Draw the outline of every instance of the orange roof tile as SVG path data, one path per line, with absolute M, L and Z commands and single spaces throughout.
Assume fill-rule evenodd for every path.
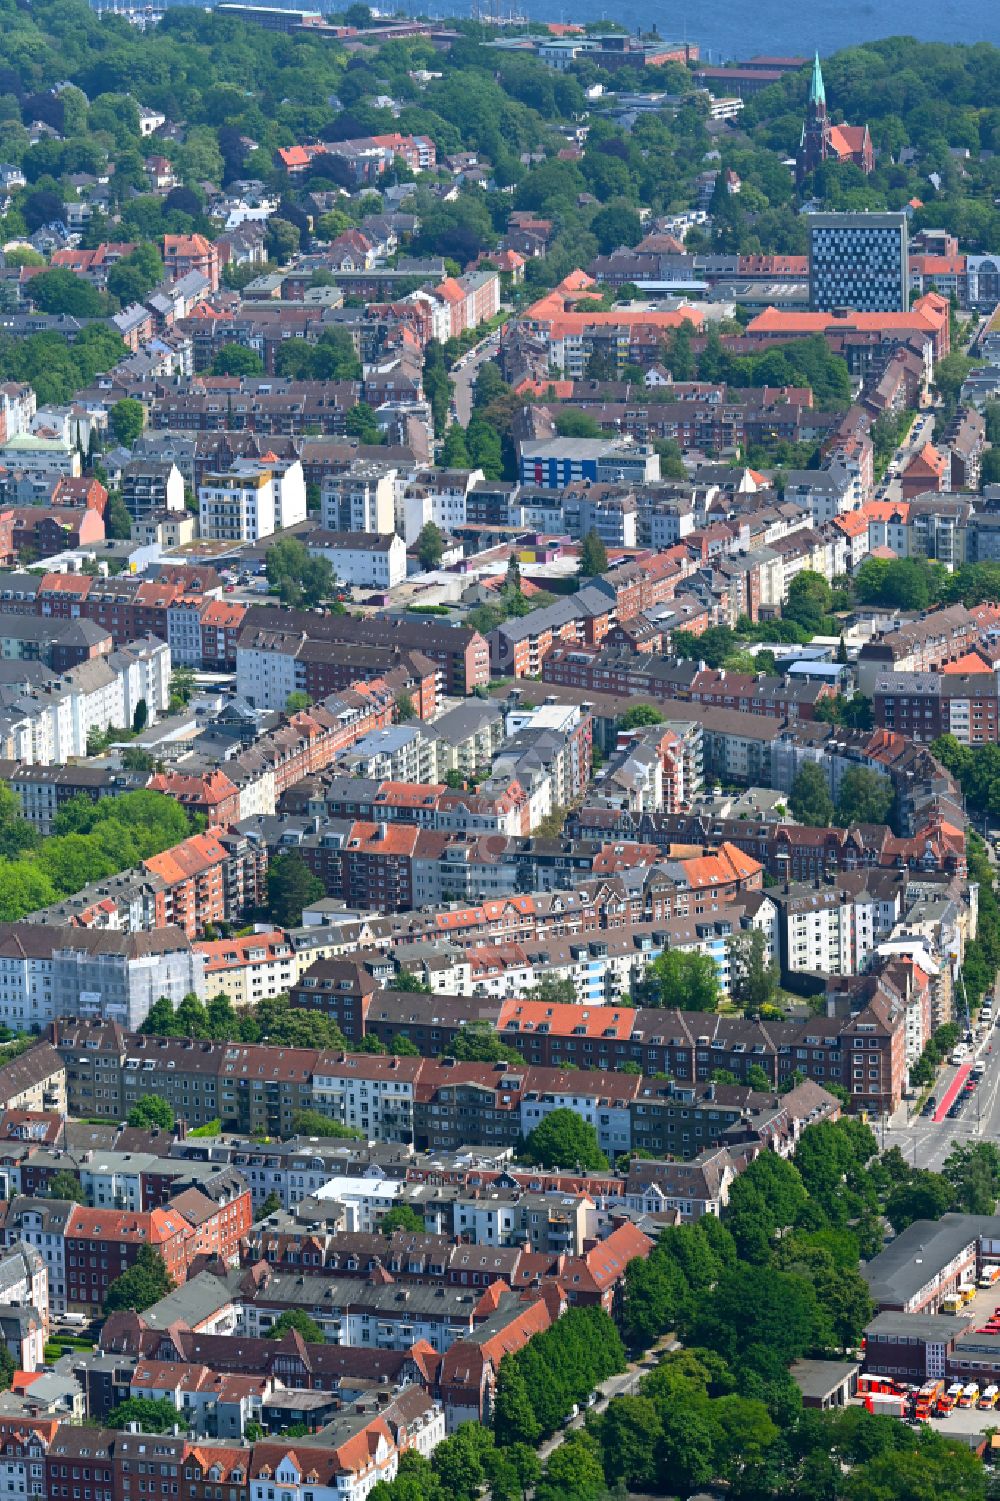
M 228 852 L 215 836 L 209 833 L 202 833 L 190 837 L 170 849 L 143 861 L 144 868 L 171 884 L 189 878 L 226 861 Z
M 611 1037 L 625 1042 L 631 1038 L 636 1012 L 634 1008 L 615 1006 L 599 1006 L 568 1003 L 550 1003 L 512 998 L 502 1002 L 497 1027 L 499 1032 L 509 1029 L 527 1032 L 549 1031 L 559 1036 L 576 1034 L 594 1038 Z
M 992 671 L 992 665 L 978 651 L 970 651 L 961 657 L 944 665 L 940 670 L 946 674 L 975 673 Z

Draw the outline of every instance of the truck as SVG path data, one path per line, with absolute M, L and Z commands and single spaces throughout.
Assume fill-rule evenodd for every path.
M 991 1410 L 995 1407 L 1000 1396 L 1000 1386 L 995 1384 L 991 1384 L 986 1386 L 981 1395 L 978 1402 L 978 1406 L 980 1410 Z
M 1000 1266 L 985 1265 L 982 1270 L 978 1279 L 977 1284 L 979 1288 L 986 1289 L 992 1287 L 1000 1276 Z
M 947 1296 L 942 1300 L 941 1311 L 946 1314 L 955 1316 L 961 1312 L 964 1306 L 964 1301 L 960 1294 L 955 1293 Z
M 958 1401 L 958 1407 L 967 1409 L 975 1407 L 977 1405 L 980 1393 L 980 1389 L 977 1382 L 970 1382 L 963 1389 Z
M 945 1382 L 941 1379 L 933 1379 L 925 1382 L 917 1392 L 914 1401 L 914 1415 L 917 1421 L 927 1421 L 939 1411 L 939 1405 L 945 1395 Z

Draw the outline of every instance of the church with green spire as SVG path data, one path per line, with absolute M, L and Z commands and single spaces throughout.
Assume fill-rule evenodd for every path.
M 796 159 L 796 180 L 800 184 L 824 162 L 830 159 L 855 163 L 866 175 L 874 169 L 874 154 L 868 125 L 856 126 L 831 123 L 828 115 L 825 86 L 819 55 L 816 51 L 813 63 L 806 113 Z

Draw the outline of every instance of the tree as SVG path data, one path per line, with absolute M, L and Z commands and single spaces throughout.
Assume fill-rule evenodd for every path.
M 175 1123 L 174 1111 L 168 1102 L 159 1096 L 143 1094 L 132 1108 L 128 1116 L 128 1125 L 132 1127 L 153 1129 L 172 1130 Z
M 897 1234 L 917 1219 L 936 1220 L 951 1208 L 954 1192 L 951 1183 L 941 1174 L 926 1170 L 915 1170 L 908 1181 L 894 1188 L 886 1201 L 885 1214 Z
M 261 376 L 264 372 L 263 362 L 256 351 L 236 343 L 228 343 L 223 345 L 214 358 L 211 368 L 211 374 L 218 376 Z
M 326 1342 L 322 1328 L 301 1308 L 293 1308 L 283 1312 L 266 1333 L 264 1338 L 273 1339 L 281 1339 L 287 1332 L 297 1331 L 307 1343 L 320 1344 Z
M 826 579 L 816 572 L 806 569 L 797 574 L 792 580 L 789 586 L 787 599 L 782 608 L 783 617 L 794 621 L 812 634 L 819 632 L 832 605 L 832 591 Z
M 525 1161 L 548 1168 L 559 1166 L 567 1168 L 577 1167 L 586 1171 L 602 1172 L 608 1169 L 607 1160 L 600 1148 L 596 1129 L 573 1110 L 565 1108 L 557 1108 L 549 1113 L 528 1135 L 521 1154 Z
M 599 424 L 587 413 L 571 407 L 559 408 L 555 415 L 556 432 L 562 437 L 576 437 L 590 439 L 599 439 L 602 435 L 602 430 Z
M 106 1421 L 109 1428 L 122 1430 L 132 1423 L 139 1424 L 139 1431 L 147 1433 L 170 1433 L 178 1422 L 180 1415 L 173 1402 L 167 1398 L 140 1398 L 128 1398 L 110 1412 Z
M 595 1440 L 588 1433 L 574 1432 L 551 1455 L 546 1466 L 544 1476 L 535 1489 L 535 1501 L 598 1501 L 605 1488 L 605 1479 Z
M 22 816 L 20 798 L 8 785 L 0 782 L 0 856 L 6 859 L 16 859 L 19 855 L 36 848 L 40 842 L 40 837 L 32 824 Z
M 379 1230 L 387 1237 L 398 1231 L 417 1233 L 424 1233 L 426 1229 L 425 1222 L 419 1214 L 412 1206 L 404 1204 L 393 1207 L 382 1218 L 379 1222 Z
M 416 717 L 416 708 L 411 694 L 404 691 L 397 694 L 395 708 L 396 719 L 398 723 L 407 723 Z
M 590 232 L 596 236 L 600 253 L 607 255 L 617 249 L 636 245 L 643 235 L 642 224 L 638 212 L 624 202 L 608 203 L 594 215 L 590 225 Z
M 268 259 L 283 265 L 300 251 L 301 244 L 301 235 L 299 229 L 285 217 L 273 216 L 267 222 L 267 241 Z
M 858 1464 L 841 1480 L 840 1493 L 847 1501 L 982 1501 L 987 1492 L 986 1469 L 967 1445 L 931 1431 L 921 1433 L 916 1447 L 906 1450 L 896 1446 Z
M 325 896 L 325 889 L 322 882 L 298 854 L 288 854 L 277 857 L 270 865 L 267 878 L 269 911 L 272 918 L 282 927 L 295 927 L 301 924 L 303 908 Z
M 434 570 L 440 565 L 445 549 L 445 538 L 440 528 L 430 520 L 424 525 L 417 539 L 417 554 L 422 568 L 428 571 Z
M 170 713 L 175 713 L 187 706 L 197 690 L 197 679 L 192 668 L 174 668 L 170 678 L 168 707 Z
M 42 311 L 51 314 L 64 314 L 82 319 L 102 317 L 106 311 L 106 298 L 81 277 L 66 269 L 55 268 L 44 272 L 32 279 L 29 285 L 31 301 Z
M 108 1289 L 104 1303 L 104 1312 L 108 1314 L 129 1309 L 140 1312 L 158 1302 L 174 1289 L 174 1284 L 168 1273 L 162 1257 L 154 1247 L 144 1244 L 139 1250 L 134 1264 L 112 1282 Z
M 259 1220 L 264 1220 L 275 1214 L 279 1213 L 283 1207 L 282 1202 L 278 1194 L 272 1190 L 265 1198 L 256 1217 Z
M 464 431 L 458 423 L 452 423 L 447 429 L 439 460 L 441 466 L 448 469 L 468 469 L 470 464 Z
M 830 796 L 825 775 L 817 763 L 808 760 L 802 766 L 793 783 L 789 799 L 790 810 L 799 823 L 814 827 L 827 827 L 833 822 L 834 806 Z
M 628 709 L 621 717 L 619 721 L 620 728 L 626 730 L 636 728 L 652 727 L 664 723 L 664 715 L 659 709 L 644 703 L 639 703 Z
M 460 1061 L 491 1062 L 507 1062 L 513 1064 L 523 1064 L 523 1060 L 515 1048 L 498 1035 L 494 1029 L 484 1022 L 472 1022 L 463 1026 L 449 1044 L 449 1055 Z
M 139 245 L 129 254 L 116 263 L 109 271 L 107 281 L 108 291 L 125 306 L 145 299 L 149 292 L 162 280 L 164 272 L 162 259 L 155 245 L 147 242 Z
M 887 823 L 894 801 L 894 793 L 892 785 L 888 778 L 866 767 L 850 767 L 845 773 L 841 781 L 837 804 L 837 819 L 842 826 L 858 823 L 881 825 Z
M 267 550 L 265 568 L 268 584 L 279 596 L 283 604 L 313 608 L 330 599 L 337 587 L 334 572 L 328 559 L 310 554 L 305 544 L 296 537 L 282 537 Z
M 345 1139 L 362 1139 L 363 1133 L 356 1128 L 345 1125 L 323 1114 L 319 1110 L 301 1109 L 294 1113 L 292 1119 L 292 1134 L 320 1138 Z M 306 1014 L 303 1018 L 307 1024 L 314 1019 Z
M 601 1426 L 601 1439 L 605 1474 L 609 1482 L 620 1484 L 630 1492 L 648 1492 L 657 1490 L 659 1452 L 662 1439 L 662 1427 L 656 1404 L 645 1396 L 623 1396 L 610 1403 Z
M 397 991 L 427 994 L 431 993 L 430 985 L 406 968 L 401 968 L 394 979 L 390 988 Z
M 502 1445 L 521 1443 L 532 1446 L 537 1443 L 541 1433 L 540 1426 L 532 1408 L 523 1374 L 519 1364 L 514 1358 L 507 1356 L 501 1362 L 498 1375 L 493 1416 L 494 1426 L 497 1442 Z
M 670 1494 L 687 1495 L 708 1485 L 715 1475 L 714 1449 L 717 1431 L 707 1403 L 679 1403 L 662 1413 L 659 1452 L 659 1488 Z
M 359 402 L 348 412 L 345 422 L 345 431 L 348 436 L 356 437 L 362 444 L 377 445 L 381 442 L 382 435 L 371 407 L 366 402 Z
M 741 1264 L 721 1274 L 712 1297 L 698 1301 L 684 1329 L 685 1342 L 715 1350 L 730 1362 L 774 1362 L 786 1366 L 804 1354 L 813 1344 L 817 1321 L 816 1295 L 811 1283 L 801 1277 L 769 1267 Z
M 581 578 L 592 578 L 600 575 L 607 571 L 608 565 L 607 551 L 596 530 L 592 529 L 583 540 L 580 547 L 578 572 Z
M 728 942 L 730 965 L 730 996 L 733 1002 L 753 1014 L 759 1014 L 763 1007 L 776 1003 L 780 976 L 778 966 L 767 958 L 767 943 L 764 933 L 757 928 L 733 936 Z
M 145 423 L 145 411 L 141 402 L 133 398 L 125 397 L 116 402 L 111 408 L 109 415 L 109 421 L 117 442 L 126 447 L 131 447 L 142 434 Z
M 133 715 L 132 728 L 134 734 L 138 735 L 145 729 L 148 722 L 148 706 L 145 698 L 139 698 Z
M 942 1173 L 952 1185 L 954 1192 L 953 1208 L 967 1214 L 990 1215 L 994 1214 L 1000 1190 L 1000 1152 L 994 1142 L 981 1141 L 969 1144 L 955 1143 L 942 1167 Z
M 689 1011 L 715 1011 L 719 999 L 718 969 L 711 956 L 699 952 L 676 949 L 668 949 L 652 961 L 635 987 L 635 999 L 645 1005 Z
M 70 1171 L 64 1169 L 54 1173 L 48 1182 L 48 1197 L 53 1199 L 66 1200 L 86 1205 L 87 1200 L 78 1176 Z

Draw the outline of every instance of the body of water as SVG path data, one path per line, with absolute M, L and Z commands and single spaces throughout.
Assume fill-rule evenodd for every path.
M 811 55 L 816 48 L 823 55 L 867 41 L 893 35 L 912 35 L 923 41 L 974 43 L 985 40 L 1000 46 L 1000 4 L 983 5 L 977 0 L 845 0 L 833 6 L 811 7 L 809 17 L 802 17 L 783 0 L 755 0 L 750 4 L 729 0 L 702 0 L 697 4 L 642 4 L 640 0 L 621 0 L 610 4 L 603 0 L 521 0 L 520 8 L 532 19 L 584 23 L 604 18 L 634 29 L 655 23 L 663 39 L 686 40 L 699 44 L 703 59 L 713 63 L 760 54 Z

